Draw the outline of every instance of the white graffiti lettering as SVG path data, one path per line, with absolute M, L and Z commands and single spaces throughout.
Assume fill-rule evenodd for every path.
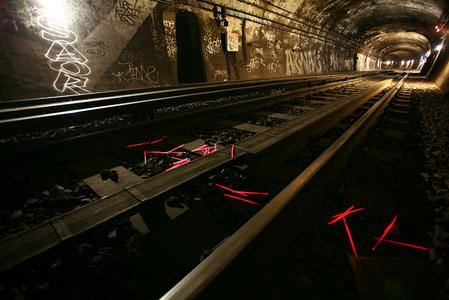
M 272 31 L 267 31 L 263 29 L 261 31 L 265 39 L 269 42 L 274 42 L 276 38 L 275 35 L 276 34 Z
M 136 21 L 139 17 L 141 12 L 140 10 L 140 6 L 137 6 L 138 0 L 135 1 L 134 4 L 130 4 L 128 1 L 124 0 L 120 0 L 117 6 L 116 5 L 115 14 L 117 18 L 119 18 L 120 21 L 129 26 L 134 26 L 136 23 Z
M 159 72 L 156 67 L 152 66 L 145 67 L 141 65 L 139 66 L 134 66 L 132 62 L 119 62 L 120 65 L 126 65 L 127 69 L 123 71 L 120 71 L 116 73 L 111 73 L 114 77 L 118 78 L 119 82 L 130 82 L 135 83 L 133 82 L 139 81 L 147 83 L 153 85 L 157 85 L 159 82 Z
M 165 32 L 164 37 L 166 45 L 167 54 L 170 60 L 171 59 L 175 59 L 177 54 L 176 35 L 176 31 L 175 22 L 172 20 L 163 20 L 163 23 Z
M 304 73 L 304 72 L 301 67 L 300 53 L 292 50 L 287 50 L 285 51 L 286 57 L 286 73 L 287 75 L 300 74 Z
M 58 72 L 58 74 L 53 84 L 54 89 L 62 93 L 68 91 L 78 94 L 85 93 L 90 93 L 86 88 L 88 80 L 87 76 L 91 74 L 91 70 L 87 64 L 88 60 L 73 44 L 77 41 L 77 35 L 72 31 L 68 29 L 58 21 L 52 19 L 45 15 L 42 15 L 37 18 L 37 22 L 41 29 L 40 35 L 43 39 L 52 43 L 50 47 L 44 55 L 49 61 L 50 68 Z
M 258 70 L 261 65 L 264 66 L 266 66 L 262 57 L 256 56 L 254 57 L 252 57 L 247 65 L 247 70 L 248 72 L 252 72 Z
M 87 47 L 86 52 L 94 56 L 105 56 L 107 47 L 104 41 L 93 40 L 85 43 L 88 48 Z
M 214 75 L 214 80 L 219 81 L 217 80 L 223 81 L 227 81 L 228 75 L 227 71 L 225 70 L 215 70 Z
M 272 62 L 268 64 L 267 65 L 266 67 L 267 69 L 270 73 L 276 73 L 280 68 L 279 64 L 275 63 L 276 62 Z
M 215 54 L 220 53 L 221 47 L 221 41 L 217 36 L 217 38 L 209 40 L 207 43 L 206 48 L 206 52 L 209 54 Z

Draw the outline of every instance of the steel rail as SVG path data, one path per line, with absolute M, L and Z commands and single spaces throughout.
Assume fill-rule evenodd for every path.
M 187 84 L 182 84 L 175 86 L 158 87 L 127 90 L 121 90 L 102 92 L 95 92 L 86 94 L 82 94 L 55 96 L 35 98 L 28 99 L 2 100 L 0 103 L 0 108 L 5 108 L 19 106 L 23 106 L 29 103 L 37 102 L 42 103 L 64 102 L 69 101 L 86 99 L 94 97 L 125 96 L 137 96 L 146 95 L 165 94 L 169 93 L 178 94 L 184 93 L 187 91 L 193 91 L 201 89 L 208 90 L 221 89 L 225 86 L 228 87 L 235 87 L 249 85 L 261 85 L 267 83 L 271 83 L 291 81 L 300 80 L 317 79 L 321 77 L 328 77 L 342 75 L 351 75 L 377 73 L 374 71 L 363 71 L 359 72 L 333 72 L 319 75 L 315 74 L 309 74 L 298 76 L 288 76 L 264 79 L 245 80 L 241 80 L 222 82 L 210 82 Z
M 145 105 L 148 109 L 189 102 L 203 101 L 212 97 L 218 98 L 219 97 L 251 92 L 260 90 L 262 88 L 275 88 L 291 86 L 301 83 L 312 83 L 316 81 L 336 81 L 367 76 L 374 73 L 359 73 L 355 74 L 347 74 L 312 76 L 292 79 L 276 80 L 274 82 L 258 81 L 247 83 L 233 84 L 231 89 L 229 85 L 224 84 L 209 86 L 181 88 L 171 89 L 167 91 L 164 90 L 121 95 L 105 96 L 76 100 L 77 98 L 67 101 L 39 104 L 35 104 L 38 100 L 20 101 L 17 103 L 9 102 L 10 107 L 5 107 L 7 103 L 0 104 L 0 113 L 0 125 L 7 125 L 34 120 L 46 119 L 54 117 L 92 112 L 93 111 L 111 111 L 126 108 L 138 107 Z M 47 99 L 42 101 L 51 101 Z
M 171 289 L 160 299 L 165 300 L 193 299 L 214 279 L 238 256 L 281 211 L 288 203 L 292 201 L 295 197 L 332 159 L 366 124 L 373 116 L 391 100 L 401 87 L 406 77 L 405 75 L 393 88 L 378 101 L 346 131 L 301 173 L 286 187 L 278 194 L 255 215 L 220 245 L 204 260 Z

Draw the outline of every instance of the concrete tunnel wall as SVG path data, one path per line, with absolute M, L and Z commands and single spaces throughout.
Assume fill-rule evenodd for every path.
M 199 23 L 201 41 L 199 46 L 203 57 L 206 80 L 210 82 L 280 77 L 307 74 L 354 70 L 354 53 L 359 53 L 355 68 L 360 71 L 377 69 L 380 65 L 379 58 L 373 53 L 330 31 L 302 22 L 298 22 L 286 15 L 266 11 L 263 7 L 247 4 L 243 1 L 183 1 L 177 4 L 140 0 L 109 0 L 105 1 L 85 0 L 80 1 L 70 0 L 54 2 L 50 5 L 42 0 L 27 0 L 11 1 L 1 0 L 0 5 L 0 37 L 2 44 L 0 51 L 0 99 L 31 98 L 84 93 L 178 85 L 177 69 L 176 14 L 180 11 L 188 11 L 196 15 Z M 214 20 L 213 11 L 214 3 L 228 5 L 226 18 L 230 26 L 225 27 Z M 237 37 L 238 51 L 227 51 L 227 36 Z M 287 1 L 284 13 L 294 1 Z

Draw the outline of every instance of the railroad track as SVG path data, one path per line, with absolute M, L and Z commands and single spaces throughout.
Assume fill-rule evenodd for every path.
M 240 259 L 227 274 L 220 279 L 226 283 L 216 283 L 203 294 L 206 298 L 210 296 L 230 296 L 231 292 L 226 292 L 226 286 L 235 284 L 236 288 L 248 289 L 255 295 L 262 296 L 266 289 L 262 288 L 258 292 L 254 287 L 245 286 L 250 280 L 244 279 L 248 276 L 264 277 L 265 275 L 257 276 L 256 272 L 262 272 L 264 267 L 259 268 L 254 266 L 258 262 L 268 260 L 266 250 L 271 251 L 275 256 L 273 245 L 290 239 L 287 234 L 280 234 L 280 232 L 287 230 L 294 224 L 305 226 L 310 219 L 307 215 L 313 215 L 312 206 L 316 209 L 320 202 L 316 192 L 304 191 L 307 186 L 313 184 L 318 176 L 324 176 L 336 177 L 335 169 L 325 176 L 327 168 L 336 168 L 331 165 L 338 161 L 337 166 L 349 160 L 348 156 L 361 142 L 403 85 L 404 78 L 380 98 L 370 101 L 351 117 L 345 119 L 339 126 L 345 128 L 337 133 L 333 133 L 314 142 L 315 154 L 307 159 L 310 163 L 305 164 L 302 172 L 289 183 L 283 190 L 278 193 L 259 211 L 247 222 L 215 249 L 207 258 L 163 296 L 162 299 L 190 299 L 199 295 L 233 260 L 240 255 L 251 262 L 246 264 Z M 287 206 L 296 212 L 289 216 L 284 211 L 282 217 L 288 221 L 278 221 L 276 229 L 269 228 L 268 233 L 265 229 Z M 256 271 L 239 276 L 235 270 L 248 270 L 252 264 Z M 323 189 L 322 181 L 326 182 L 326 179 L 320 178 L 318 190 Z M 240 263 L 245 264 L 244 268 L 235 267 Z M 270 263 L 261 262 L 262 266 L 266 267 Z M 248 253 L 241 254 L 249 246 Z M 240 295 L 250 296 L 244 292 Z M 232 276 L 237 276 L 234 282 Z M 256 238 L 255 245 L 251 245 Z M 295 200 L 299 202 L 290 203 Z M 302 162 L 305 157 L 301 157 Z M 302 230 L 298 230 L 300 235 Z M 271 270 L 268 266 L 266 270 Z
M 200 299 L 226 299 L 233 296 L 276 299 L 295 298 L 319 299 L 332 297 L 339 298 L 388 299 L 394 298 L 399 294 L 408 299 L 435 298 L 437 281 L 428 257 L 428 248 L 432 243 L 427 233 L 433 224 L 430 218 L 432 210 L 421 193 L 417 163 L 416 119 L 411 91 L 407 87 L 387 94 L 354 122 L 349 118 L 343 121 L 348 129 L 337 138 L 331 134 L 313 142 L 304 152 L 316 152 L 303 167 L 304 171 L 279 193 L 254 217 L 216 248 L 212 254 L 165 295 L 162 299 L 188 299 L 196 297 Z M 356 212 L 347 219 L 357 246 L 352 248 L 343 226 L 326 225 L 334 214 L 342 212 L 354 205 Z M 305 159 L 306 154 L 289 162 L 289 166 Z M 395 282 L 395 291 L 386 288 L 391 282 Z M 288 165 L 283 165 L 282 172 L 288 171 Z M 271 221 L 273 214 L 278 216 Z
M 36 132 L 33 140 L 58 138 L 62 127 L 66 130 L 65 136 L 73 136 L 77 134 L 84 134 L 99 130 L 162 118 L 166 118 L 168 112 L 172 112 L 172 116 L 181 110 L 185 111 L 215 104 L 223 104 L 230 101 L 249 99 L 269 95 L 274 91 L 280 92 L 317 85 L 365 77 L 376 73 L 370 72 L 362 72 L 353 74 L 334 74 L 315 76 L 305 76 L 266 80 L 233 82 L 222 84 L 198 84 L 168 88 L 143 90 L 128 92 L 111 92 L 82 95 L 33 99 L 9 100 L 0 102 L 0 126 L 2 133 L 2 141 L 3 145 L 16 144 L 21 141 L 30 142 L 29 133 L 33 127 L 46 130 L 42 133 Z M 99 129 L 98 122 L 102 125 Z M 52 136 L 47 136 L 49 131 Z
M 169 156 L 178 150 L 187 153 L 189 157 L 178 156 L 166 166 L 165 170 L 172 168 L 169 172 L 162 172 L 157 175 L 150 173 L 147 179 L 131 175 L 123 168 L 117 167 L 119 181 L 116 185 L 110 180 L 103 182 L 98 180 L 99 176 L 93 176 L 91 187 L 103 197 L 97 201 L 64 214 L 53 218 L 49 221 L 3 239 L 0 248 L 0 268 L 5 270 L 52 248 L 80 238 L 92 229 L 138 212 L 142 215 L 154 220 L 164 219 L 166 201 L 160 199 L 177 188 L 184 187 L 194 180 L 202 180 L 206 177 L 220 178 L 228 184 L 224 187 L 230 188 L 230 179 L 221 178 L 219 173 L 234 168 L 229 166 L 237 163 L 244 172 L 230 177 L 237 180 L 244 173 L 251 177 L 257 177 L 270 171 L 273 167 L 292 156 L 312 138 L 322 134 L 359 109 L 371 103 L 375 107 L 382 107 L 380 98 L 385 100 L 394 94 L 398 86 L 387 92 L 392 83 L 391 79 L 378 79 L 358 85 L 357 82 L 335 83 L 297 91 L 274 100 L 270 96 L 262 97 L 267 107 L 249 110 L 249 103 L 237 105 L 246 114 L 228 115 L 220 121 L 219 131 L 225 126 L 234 130 L 250 133 L 239 138 L 222 141 L 215 147 L 214 131 L 208 127 L 208 131 L 194 134 L 195 139 L 187 143 L 180 144 L 179 137 L 175 137 L 176 143 L 169 139 L 153 144 L 162 148 L 146 150 Z M 279 196 L 275 196 L 271 201 L 264 199 L 256 204 L 266 204 L 249 222 L 275 203 Z M 245 195 L 231 188 L 227 193 L 228 197 L 237 201 Z M 189 291 L 186 295 L 198 293 L 212 278 L 200 280 L 201 284 L 193 293 Z M 252 208 L 236 223 L 240 224 L 257 211 Z M 234 239 L 232 235 L 204 261 L 209 260 L 223 246 Z M 154 139 L 137 141 L 131 148 L 143 146 L 135 144 L 158 141 Z M 277 152 L 277 159 L 273 159 L 268 163 L 265 158 Z M 158 228 L 157 222 L 151 222 L 150 228 Z M 179 164 L 180 159 L 188 163 Z M 188 120 L 195 114 L 188 114 Z M 186 207 L 185 203 L 181 203 L 180 207 Z M 187 132 L 192 136 L 190 127 Z M 169 145 L 182 146 L 173 148 Z M 190 156 L 196 153 L 195 158 Z M 260 161 L 267 162 L 261 165 Z

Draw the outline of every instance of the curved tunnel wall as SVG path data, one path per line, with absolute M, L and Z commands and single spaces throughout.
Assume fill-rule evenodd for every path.
M 68 0 L 54 1 L 38 0 L 0 1 L 0 38 L 3 42 L 0 52 L 0 99 L 31 98 L 126 89 L 146 88 L 178 84 L 177 12 L 181 10 L 193 13 L 198 19 L 200 31 L 200 50 L 203 56 L 205 77 L 207 81 L 239 80 L 278 77 L 351 70 L 374 70 L 379 66 L 378 57 L 369 51 L 365 52 L 348 40 L 329 31 L 298 22 L 284 15 L 274 13 L 242 1 L 228 8 L 224 14 L 228 27 L 213 18 L 214 3 L 226 5 L 226 1 L 193 1 L 182 4 L 169 4 L 155 1 L 137 0 L 80 1 Z M 353 58 L 358 51 L 357 60 Z
M 404 69 L 417 67 L 423 54 L 440 43 L 441 33 L 436 34 L 434 28 L 447 8 L 446 0 L 409 0 L 405 1 L 387 0 L 201 0 L 101 0 L 0 0 L 0 38 L 3 42 L 0 51 L 0 99 L 27 98 L 175 85 L 180 82 L 221 81 L 279 77 L 353 70 L 365 71 L 388 67 Z M 445 86 L 448 71 L 438 67 L 447 56 L 442 55 L 437 64 L 434 78 L 440 86 Z M 180 25 L 177 16 L 180 11 L 186 12 L 185 23 Z M 390 64 L 382 64 L 381 60 L 390 60 Z M 222 5 L 227 11 L 221 11 Z

